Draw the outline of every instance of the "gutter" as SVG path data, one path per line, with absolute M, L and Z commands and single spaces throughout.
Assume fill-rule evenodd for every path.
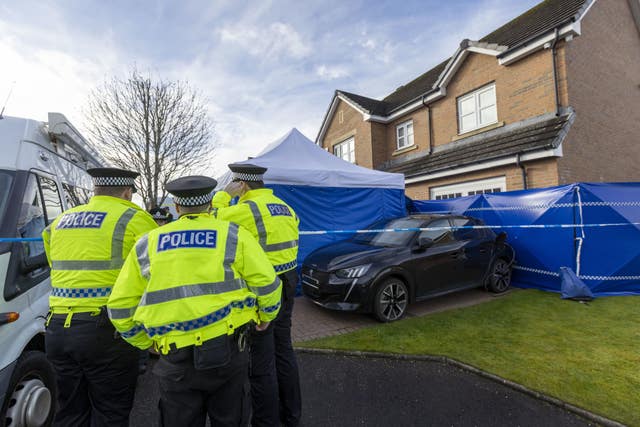
M 557 50 L 556 46 L 559 39 L 559 29 L 556 27 L 554 31 L 554 39 L 551 45 L 552 57 L 553 79 L 554 83 L 555 101 L 556 107 L 555 114 L 557 118 L 560 114 L 560 109 L 559 90 L 558 86 L 557 65 Z
M 516 159 L 516 164 L 521 170 L 522 176 L 523 188 L 524 190 L 528 189 L 527 182 L 527 174 L 526 169 L 521 160 L 522 152 L 521 152 L 517 154 Z
M 431 155 L 433 152 L 433 137 L 432 116 L 432 111 L 431 106 L 425 103 L 425 98 L 426 94 L 422 96 L 422 105 L 427 108 L 428 122 L 428 130 L 429 144 L 429 148 L 428 155 Z

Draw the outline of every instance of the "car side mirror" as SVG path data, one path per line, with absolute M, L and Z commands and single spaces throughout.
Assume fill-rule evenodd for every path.
M 430 238 L 425 236 L 422 236 L 418 238 L 417 247 L 417 249 L 422 250 L 426 249 L 433 245 L 434 241 Z
M 42 253 L 31 257 L 27 257 L 23 258 L 22 264 L 20 269 L 22 274 L 27 274 L 44 267 L 48 266 L 48 262 L 47 260 L 46 253 L 42 251 Z

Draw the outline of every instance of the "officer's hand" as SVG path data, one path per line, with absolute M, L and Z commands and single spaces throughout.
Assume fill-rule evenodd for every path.
M 260 324 L 256 324 L 255 327 L 256 331 L 260 331 L 258 332 L 264 331 L 267 329 L 270 323 L 271 322 L 261 322 Z
M 228 193 L 231 197 L 232 198 L 241 195 L 242 191 L 242 182 L 237 181 L 233 182 L 232 180 L 224 189 L 224 191 Z
M 161 354 L 155 349 L 155 346 L 151 345 L 147 350 L 150 354 L 158 356 Z

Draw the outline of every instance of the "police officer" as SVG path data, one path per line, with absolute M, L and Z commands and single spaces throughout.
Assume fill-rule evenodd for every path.
M 117 336 L 104 310 L 109 295 L 126 256 L 134 245 L 136 237 L 157 227 L 149 214 L 131 202 L 135 179 L 139 173 L 113 168 L 97 168 L 87 170 L 93 178 L 95 195 L 88 204 L 75 207 L 58 216 L 43 232 L 44 245 L 51 269 L 50 315 L 45 340 L 47 356 L 55 368 L 58 388 L 58 406 L 54 424 L 61 426 L 126 426 L 133 403 L 138 368 L 137 363 L 138 353 Z
M 153 346 L 161 355 L 153 370 L 159 380 L 161 423 L 167 426 L 205 426 L 207 413 L 213 426 L 235 426 L 247 423 L 249 408 L 248 368 L 249 364 L 247 337 L 251 323 L 257 323 L 256 329 L 265 329 L 279 311 L 282 285 L 267 257 L 250 233 L 235 224 L 216 219 L 209 213 L 213 190 L 217 184 L 214 179 L 201 176 L 191 176 L 178 179 L 167 184 L 165 189 L 173 195 L 179 219 L 150 232 L 138 241 L 128 257 L 108 302 L 109 316 L 121 335 L 134 346 L 143 349 Z
M 292 208 L 273 194 L 271 189 L 264 188 L 263 178 L 266 168 L 248 164 L 231 164 L 232 181 L 226 188 L 215 195 L 212 205 L 217 211 L 217 217 L 237 223 L 251 232 L 260 243 L 283 283 L 282 307 L 278 316 L 269 329 L 263 332 L 255 332 L 252 336 L 251 386 L 253 411 L 252 426 L 298 426 L 301 414 L 301 398 L 298 367 L 291 339 L 291 318 L 297 281 L 298 226 L 299 220 Z M 229 206 L 231 198 L 236 196 L 240 196 L 237 205 Z
M 168 207 L 157 207 L 157 206 L 149 210 L 150 214 L 159 226 L 165 225 L 173 220 L 173 215 L 170 211 Z

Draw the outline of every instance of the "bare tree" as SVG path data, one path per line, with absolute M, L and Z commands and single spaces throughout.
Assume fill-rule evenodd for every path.
M 139 171 L 142 185 L 138 190 L 147 208 L 162 204 L 167 196 L 164 186 L 169 181 L 182 175 L 204 169 L 215 148 L 213 140 L 213 125 L 208 116 L 204 102 L 199 95 L 187 82 L 156 79 L 142 75 L 134 68 L 126 79 L 112 78 L 91 92 L 85 113 L 89 133 L 97 143 L 102 154 L 115 166 Z

